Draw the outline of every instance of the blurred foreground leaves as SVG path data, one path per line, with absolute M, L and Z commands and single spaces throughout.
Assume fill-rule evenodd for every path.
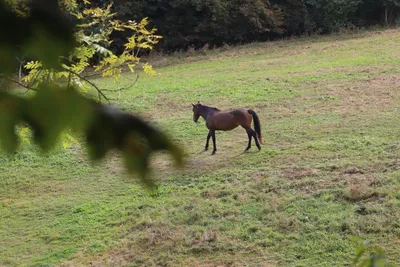
M 384 250 L 378 246 L 367 241 L 363 241 L 357 237 L 351 238 L 359 244 L 356 248 L 356 255 L 353 261 L 353 266 L 358 267 L 394 267 L 394 265 L 387 263 L 386 258 L 386 254 Z
M 69 129 L 78 134 L 83 134 L 86 139 L 90 157 L 94 160 L 102 159 L 110 150 L 116 149 L 122 153 L 128 172 L 138 172 L 146 184 L 151 186 L 152 182 L 148 175 L 149 171 L 149 160 L 152 153 L 159 151 L 169 151 L 174 158 L 178 166 L 182 164 L 182 151 L 170 141 L 164 133 L 137 117 L 119 110 L 83 97 L 74 89 L 66 90 L 50 84 L 41 84 L 38 91 L 32 98 L 24 98 L 2 92 L 0 96 L 0 137 L 2 148 L 11 153 L 16 150 L 20 141 L 16 131 L 18 125 L 28 126 L 33 132 L 34 140 L 45 152 L 53 147 L 62 133 Z
M 17 149 L 20 142 L 17 132 L 17 127 L 21 125 L 29 127 L 33 131 L 34 141 L 45 151 L 51 149 L 56 143 L 63 132 L 70 130 L 76 133 L 83 135 L 86 140 L 91 159 L 96 160 L 103 158 L 110 150 L 116 149 L 122 153 L 128 172 L 138 172 L 143 181 L 148 185 L 153 185 L 149 175 L 149 161 L 153 152 L 160 151 L 169 151 L 178 165 L 182 164 L 182 152 L 165 134 L 141 119 L 135 116 L 97 102 L 81 95 L 76 84 L 71 84 L 71 77 L 79 78 L 78 74 L 65 65 L 60 59 L 68 58 L 72 51 L 79 51 L 83 49 L 77 49 L 76 34 L 74 30 L 73 17 L 67 15 L 61 10 L 58 0 L 34 0 L 21 2 L 27 10 L 15 8 L 20 2 L 15 0 L 0 0 L 0 139 L 1 147 L 10 154 Z M 22 55 L 41 63 L 37 65 L 47 69 L 39 80 L 35 74 L 36 82 L 28 86 L 21 83 L 12 78 L 18 66 L 16 57 Z M 16 82 L 33 93 L 28 97 L 17 95 L 10 82 Z M 54 79 L 54 70 L 62 70 L 67 72 L 66 76 L 60 75 L 60 79 Z M 76 0 L 62 0 L 63 4 L 75 8 Z M 73 65 L 82 62 L 70 57 Z M 84 56 L 85 65 L 89 58 Z M 105 16 L 111 16 L 106 9 Z M 110 70 L 116 67 L 111 64 Z M 123 66 L 118 63 L 118 68 Z M 117 77 L 121 72 L 116 72 Z M 123 63 L 127 62 L 124 57 Z

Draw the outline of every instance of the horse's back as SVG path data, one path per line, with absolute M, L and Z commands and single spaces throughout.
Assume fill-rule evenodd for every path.
M 252 116 L 248 113 L 248 109 L 240 108 L 226 111 L 221 111 L 215 112 L 207 123 L 207 127 L 211 129 L 212 128 L 216 130 L 232 130 L 240 125 L 245 128 L 251 127 Z
M 249 109 L 241 108 L 237 108 L 239 109 L 234 109 L 227 112 L 229 112 L 235 115 L 239 115 L 244 114 L 247 116 L 248 113 L 249 115 L 248 110 Z

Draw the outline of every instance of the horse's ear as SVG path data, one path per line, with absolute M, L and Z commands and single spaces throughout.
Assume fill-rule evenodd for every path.
M 200 104 L 199 100 L 198 103 L 199 104 Z

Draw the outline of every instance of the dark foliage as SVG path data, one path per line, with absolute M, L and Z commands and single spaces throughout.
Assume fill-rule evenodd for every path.
M 0 73 L 4 74 L 14 71 L 16 67 L 15 57 L 23 50 L 28 57 L 33 57 L 42 58 L 45 64 L 51 67 L 58 67 L 58 56 L 66 56 L 74 44 L 74 40 L 72 27 L 72 23 L 60 9 L 57 1 L 30 1 L 30 16 L 24 17 L 16 16 L 15 13 L 8 9 L 6 4 L 0 0 L 0 25 L 2 25 L 0 32 Z
M 160 47 L 167 51 L 171 51 L 193 47 L 198 48 L 206 45 L 217 45 L 267 40 L 293 35 L 300 35 L 306 33 L 329 33 L 345 27 L 365 27 L 378 24 L 397 24 L 400 12 L 400 0 L 255 0 L 173 0 L 169 1 L 157 0 L 129 0 L 127 1 L 115 1 L 114 8 L 121 20 L 137 20 L 147 16 L 157 28 L 164 38 Z M 106 4 L 111 0 L 98 0 L 98 4 Z M 118 49 L 118 35 L 113 48 Z

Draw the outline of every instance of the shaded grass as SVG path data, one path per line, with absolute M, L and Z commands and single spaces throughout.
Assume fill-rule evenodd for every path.
M 100 164 L 92 166 L 85 161 L 85 151 L 78 146 L 65 150 L 57 150 L 43 158 L 25 149 L 11 158 L 1 158 L 0 191 L 0 252 L 0 265 L 67 266 L 188 266 L 244 265 L 257 266 L 347 266 L 353 258 L 356 244 L 350 237 L 357 236 L 386 248 L 389 262 L 396 263 L 400 249 L 400 171 L 399 92 L 400 80 L 396 74 L 400 59 L 397 55 L 399 38 L 398 30 L 344 37 L 335 36 L 254 44 L 218 52 L 211 51 L 193 61 L 162 67 L 156 77 L 142 77 L 134 88 L 122 93 L 118 105 L 127 110 L 139 113 L 167 131 L 171 137 L 185 148 L 187 159 L 186 170 L 174 171 L 166 156 L 160 155 L 154 159 L 155 176 L 159 185 L 156 191 L 146 191 L 134 180 L 124 175 L 118 155 L 112 155 Z M 198 101 L 221 108 L 246 107 L 255 109 L 260 116 L 265 144 L 259 153 L 254 147 L 249 153 L 242 154 L 248 139 L 242 129 L 217 134 L 218 153 L 214 157 L 202 152 L 207 131 L 203 123 L 192 123 L 190 103 Z M 96 80 L 100 87 L 112 84 L 109 80 Z M 132 79 L 126 74 L 120 84 L 128 84 Z

